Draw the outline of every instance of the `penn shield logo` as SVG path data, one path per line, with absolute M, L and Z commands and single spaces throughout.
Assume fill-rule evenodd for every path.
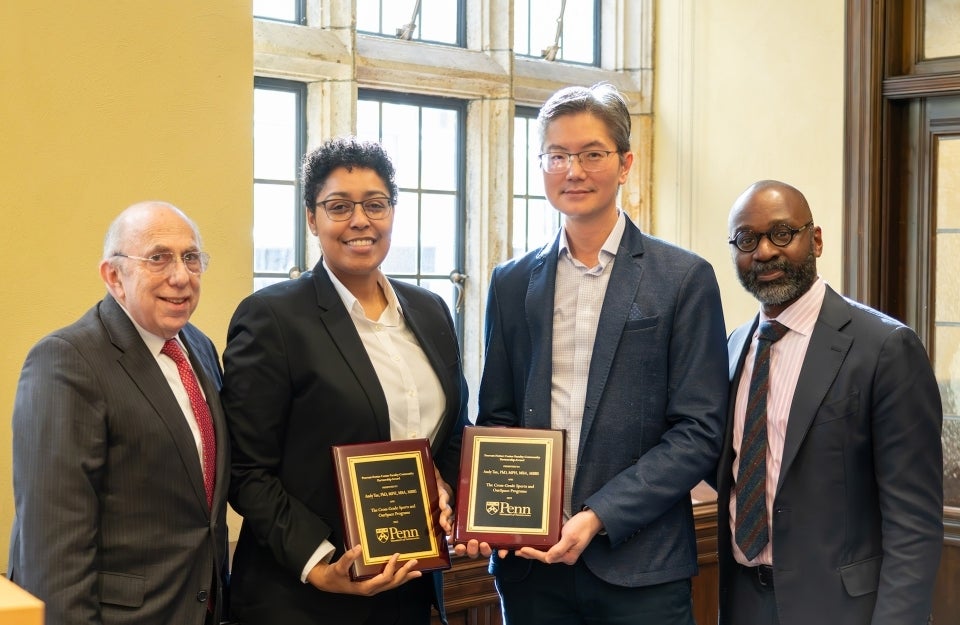
M 532 508 L 529 506 L 518 506 L 505 501 L 486 501 L 485 506 L 487 514 L 501 516 L 528 517 L 532 517 Z
M 385 528 L 376 528 L 376 537 L 379 542 L 383 544 L 397 542 L 402 542 L 421 539 L 419 532 L 416 528 L 406 529 L 402 529 L 394 527 L 387 527 Z

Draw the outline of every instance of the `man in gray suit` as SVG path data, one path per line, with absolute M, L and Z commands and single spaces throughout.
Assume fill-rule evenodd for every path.
M 164 202 L 142 202 L 121 212 L 107 232 L 100 272 L 109 294 L 76 322 L 43 338 L 29 353 L 21 373 L 13 412 L 13 470 L 16 516 L 13 527 L 8 574 L 12 580 L 44 601 L 47 625 L 85 624 L 198 625 L 219 622 L 227 554 L 225 517 L 229 442 L 218 398 L 221 374 L 217 352 L 209 339 L 188 322 L 199 300 L 200 276 L 207 264 L 196 225 L 175 207 Z
M 736 200 L 728 220 L 732 255 L 741 283 L 760 303 L 759 314 L 733 332 L 728 341 L 732 407 L 718 473 L 718 512 L 721 625 L 919 625 L 927 622 L 942 545 L 942 504 L 941 405 L 938 387 L 926 351 L 915 333 L 898 321 L 837 294 L 817 276 L 816 263 L 824 243 L 804 195 L 790 185 L 771 180 L 754 183 Z

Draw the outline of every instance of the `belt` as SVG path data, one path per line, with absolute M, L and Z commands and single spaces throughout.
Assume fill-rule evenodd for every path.
M 772 590 L 774 587 L 774 578 L 772 566 L 766 565 L 750 566 L 738 565 L 747 576 L 754 578 L 761 587 L 767 588 Z

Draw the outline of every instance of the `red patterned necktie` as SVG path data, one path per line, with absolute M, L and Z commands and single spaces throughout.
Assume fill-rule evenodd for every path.
M 767 417 L 766 407 L 769 384 L 769 366 L 771 345 L 785 335 L 789 328 L 773 320 L 760 323 L 758 340 L 745 415 L 744 430 L 740 450 L 740 460 L 735 489 L 736 501 L 735 540 L 748 560 L 754 559 L 762 550 L 769 540 L 766 498 Z
M 208 507 L 212 507 L 212 502 L 216 473 L 216 446 L 214 428 L 209 408 L 200 389 L 198 381 L 186 357 L 175 339 L 171 339 L 166 341 L 161 352 L 171 358 L 176 364 L 182 382 L 186 391 L 197 422 L 201 438 L 204 483 Z

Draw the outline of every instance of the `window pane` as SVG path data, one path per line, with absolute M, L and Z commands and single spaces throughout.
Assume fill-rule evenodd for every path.
M 458 8 L 459 4 L 456 0 L 422 0 L 419 30 L 415 35 L 419 34 L 419 38 L 425 40 L 453 44 L 457 43 Z
M 544 199 L 532 199 L 528 202 L 527 211 L 528 218 L 527 237 L 527 249 L 530 250 L 538 248 L 549 242 L 556 236 L 559 225 L 559 213 Z
M 297 138 L 297 96 L 295 92 L 264 89 L 255 89 L 254 98 L 254 177 L 259 179 L 278 180 L 294 180 L 297 176 L 296 144 Z
M 956 270 L 960 263 L 960 136 L 943 135 L 937 138 L 935 182 L 936 222 L 935 261 L 934 340 L 933 361 L 943 404 L 944 502 L 947 506 L 960 507 L 960 276 Z
M 514 49 L 516 54 L 541 58 L 544 50 L 554 44 L 562 4 L 562 0 L 517 0 L 514 4 Z M 595 22 L 596 8 L 596 0 L 566 0 L 563 16 L 563 29 L 557 60 L 596 65 L 597 61 L 594 56 L 594 43 L 599 37 L 598 28 Z
M 360 0 L 357 4 L 357 31 L 394 37 L 413 20 L 416 25 L 410 38 L 411 40 L 460 45 L 459 38 L 460 2 L 453 0 L 421 0 L 419 15 L 414 16 L 417 0 Z
M 359 100 L 357 103 L 357 137 L 362 140 L 371 141 L 380 141 L 380 102 L 369 100 Z
M 421 132 L 422 142 L 424 146 L 423 157 L 423 172 L 420 183 L 423 188 L 428 189 L 453 191 L 456 187 L 457 149 L 457 116 L 456 111 L 441 109 L 423 108 L 423 127 Z
M 543 174 L 539 167 L 537 156 L 539 152 L 539 139 L 535 117 L 536 111 L 525 109 L 517 109 L 522 114 L 515 117 L 513 154 L 514 160 L 513 174 L 514 178 L 513 226 L 511 249 L 514 257 L 540 247 L 551 240 L 555 235 L 560 222 L 558 212 L 552 208 L 545 198 L 543 188 Z
M 397 182 L 400 187 L 407 188 L 416 188 L 420 186 L 419 180 L 420 144 L 420 108 L 416 106 L 385 103 L 382 107 L 382 142 L 392 159 L 397 170 Z
M 302 0 L 253 0 L 253 15 L 256 17 L 293 22 L 297 23 L 297 4 Z
M 420 236 L 421 234 L 421 264 L 419 273 L 426 274 L 447 274 L 456 267 L 455 249 L 450 245 L 451 233 L 456 231 L 456 198 L 452 195 L 423 194 L 422 199 Z
M 294 187 L 290 185 L 256 183 L 254 187 L 254 272 L 286 272 L 295 265 L 294 230 Z
M 924 59 L 931 59 L 954 56 L 960 56 L 960 0 L 924 0 L 923 53 Z
M 395 210 L 390 250 L 382 266 L 384 272 L 388 274 L 416 274 L 418 262 L 417 258 L 419 231 L 418 193 L 401 192 Z
M 594 51 L 594 41 L 596 37 L 594 18 L 594 0 L 568 0 L 565 9 L 561 48 L 558 58 L 569 61 L 591 64 L 595 64 Z

